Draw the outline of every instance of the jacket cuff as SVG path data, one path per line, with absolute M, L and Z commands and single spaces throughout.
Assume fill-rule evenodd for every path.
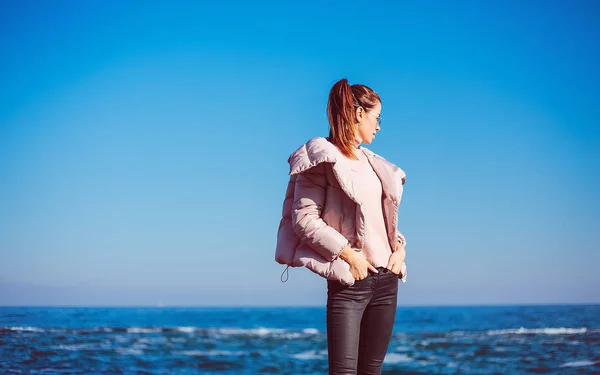
M 396 231 L 396 237 L 397 241 L 401 243 L 405 246 L 406 246 L 406 240 L 402 233 L 398 231 Z

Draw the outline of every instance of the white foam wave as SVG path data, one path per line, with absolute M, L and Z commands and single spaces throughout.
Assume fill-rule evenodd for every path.
M 278 328 L 268 328 L 264 327 L 252 328 L 237 328 L 233 327 L 219 328 L 201 328 L 193 326 L 180 326 L 178 327 L 114 327 L 98 327 L 82 329 L 80 331 L 95 332 L 109 333 L 123 331 L 133 334 L 148 334 L 166 332 L 178 332 L 190 334 L 199 332 L 211 335 L 228 336 L 263 337 L 275 337 L 283 339 L 294 339 L 303 338 L 309 336 L 317 336 L 322 333 L 316 328 L 306 328 L 297 330 L 293 330 Z M 65 329 L 52 329 L 48 328 L 44 329 L 36 327 L 26 326 L 14 326 L 12 327 L 0 327 L 0 329 L 4 329 L 17 332 L 33 332 L 37 333 L 48 332 L 65 332 Z M 76 332 L 81 329 L 75 329 Z
M 226 335 L 243 335 L 262 336 L 266 336 L 274 334 L 282 334 L 287 331 L 284 329 L 267 328 L 261 327 L 260 328 L 252 329 L 228 328 L 223 328 L 216 330 L 220 333 Z
M 179 351 L 175 353 L 191 356 L 240 356 L 245 355 L 248 353 L 241 351 L 226 351 L 220 350 L 222 351 L 216 350 L 207 351 L 195 350 L 190 350 L 186 351 Z
M 196 331 L 196 327 L 192 327 L 186 326 L 184 327 L 177 327 L 177 329 L 179 332 L 188 333 L 194 333 Z
M 578 361 L 568 362 L 563 364 L 559 367 L 580 367 L 591 366 L 595 365 L 596 362 L 594 362 L 587 360 L 580 360 L 582 361 Z
M 278 335 L 277 337 L 285 339 L 292 340 L 297 339 L 302 337 L 303 335 L 299 333 L 285 333 L 287 334 Z
M 73 351 L 78 351 L 80 348 L 75 345 L 58 345 L 51 348 L 57 349 Z
M 469 335 L 469 332 L 463 331 L 451 331 L 447 333 L 449 334 L 447 335 L 452 336 L 464 336 Z
M 130 333 L 157 333 L 162 331 L 162 329 L 160 328 L 152 328 L 134 327 L 130 327 L 132 328 L 127 328 L 127 332 Z
M 102 349 L 102 347 L 87 343 L 82 343 L 84 344 L 61 344 L 56 346 L 52 346 L 51 348 L 61 350 L 75 351 L 86 350 L 95 350 Z
M 322 359 L 326 358 L 327 352 L 326 350 L 319 351 L 311 350 L 313 351 L 308 351 L 292 355 L 293 358 L 300 360 L 309 360 Z
M 116 352 L 122 355 L 142 355 L 143 353 L 143 351 L 139 349 L 129 348 L 118 348 L 117 347 Z
M 285 329 L 260 327 L 260 328 L 245 329 L 239 328 L 226 328 L 210 329 L 205 332 L 212 334 L 226 336 L 262 337 L 274 337 L 284 339 L 295 339 L 310 336 L 318 335 L 319 331 L 313 328 L 307 328 L 297 332 L 290 331 Z
M 28 327 L 15 326 L 11 327 L 6 327 L 4 328 L 12 331 L 27 332 L 44 332 L 44 330 L 36 327 Z
M 582 334 L 587 332 L 587 328 L 564 328 L 566 327 L 555 328 L 529 329 L 522 327 L 518 329 L 493 330 L 487 331 L 487 335 L 496 335 L 519 334 L 541 334 L 552 335 L 575 334 Z
M 384 363 L 390 363 L 388 364 L 397 363 L 403 363 L 415 361 L 407 355 L 406 354 L 398 353 L 389 353 L 385 355 Z

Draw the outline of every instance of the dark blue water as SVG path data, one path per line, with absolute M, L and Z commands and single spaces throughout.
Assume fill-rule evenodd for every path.
M 0 308 L 0 374 L 322 374 L 327 372 L 325 308 L 6 308 Z M 454 307 L 399 308 L 393 337 L 384 366 L 383 374 L 600 374 L 600 306 Z

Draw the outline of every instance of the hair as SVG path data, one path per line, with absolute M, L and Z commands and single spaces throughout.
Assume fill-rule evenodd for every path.
M 355 111 L 357 107 L 362 107 L 366 111 L 372 110 L 377 104 L 381 102 L 380 98 L 376 92 L 367 86 L 359 84 L 349 85 L 348 80 L 344 78 L 335 83 L 330 91 L 327 107 L 327 113 L 330 127 L 329 140 L 346 156 L 350 158 L 357 158 L 354 154 L 355 142 L 355 132 L 356 122 Z

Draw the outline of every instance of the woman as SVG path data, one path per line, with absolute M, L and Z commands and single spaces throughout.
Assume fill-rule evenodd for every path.
M 329 138 L 314 138 L 295 151 L 289 158 L 290 178 L 283 206 L 283 214 L 278 233 L 276 261 L 289 266 L 305 266 L 328 280 L 327 319 L 329 374 L 380 374 L 383 362 L 391 337 L 396 312 L 398 279 L 405 281 L 405 239 L 396 229 L 405 175 L 401 169 L 360 146 L 372 142 L 380 128 L 381 99 L 370 87 L 357 84 L 350 86 L 346 79 L 342 79 L 331 88 L 327 109 L 330 127 Z

